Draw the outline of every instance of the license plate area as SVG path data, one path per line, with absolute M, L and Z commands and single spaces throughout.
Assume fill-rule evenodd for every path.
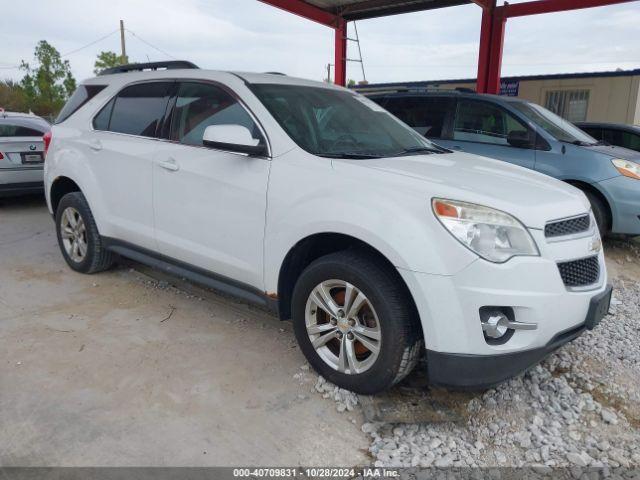
M 44 160 L 42 154 L 39 152 L 35 153 L 25 153 L 21 154 L 22 162 L 22 164 L 28 165 L 39 164 L 43 163 Z
M 608 313 L 612 295 L 612 287 L 609 285 L 605 291 L 591 299 L 590 305 L 585 325 L 590 330 L 594 329 Z

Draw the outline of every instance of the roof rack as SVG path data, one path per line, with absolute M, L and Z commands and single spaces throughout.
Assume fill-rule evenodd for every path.
M 101 76 L 114 74 L 148 70 L 152 71 L 161 70 L 188 69 L 198 69 L 199 67 L 193 63 L 188 61 L 178 60 L 176 61 L 155 62 L 145 63 L 139 63 L 127 64 L 105 69 L 98 74 Z

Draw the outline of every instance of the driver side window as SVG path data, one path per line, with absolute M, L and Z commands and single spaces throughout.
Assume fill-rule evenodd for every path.
M 171 125 L 171 139 L 187 145 L 202 146 L 204 132 L 207 127 L 213 125 L 240 125 L 246 127 L 252 134 L 253 138 L 263 142 L 262 136 L 257 126 L 249 114 L 239 102 L 231 95 L 220 87 L 210 84 L 190 82 L 185 82 L 180 85 L 173 113 Z
M 529 129 L 515 117 L 505 110 L 488 102 L 464 99 L 460 99 L 458 103 L 453 136 L 454 140 L 475 142 L 509 146 L 508 139 L 510 135 L 521 138 L 533 135 Z

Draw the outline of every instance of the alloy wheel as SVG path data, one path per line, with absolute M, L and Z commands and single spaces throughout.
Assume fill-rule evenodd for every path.
M 83 219 L 78 210 L 72 207 L 68 207 L 62 212 L 60 223 L 60 233 L 65 251 L 71 260 L 76 263 L 80 263 L 85 259 L 88 250 L 86 226 Z
M 349 375 L 360 374 L 371 368 L 379 356 L 382 340 L 380 322 L 373 306 L 364 293 L 348 282 L 336 279 L 320 282 L 311 292 L 306 303 L 305 319 L 306 329 L 312 345 L 322 360 L 335 370 Z

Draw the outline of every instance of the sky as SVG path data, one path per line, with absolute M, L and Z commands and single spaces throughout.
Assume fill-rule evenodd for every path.
M 79 80 L 91 77 L 96 55 L 103 50 L 120 51 L 119 19 L 125 22 L 127 52 L 131 61 L 139 62 L 178 59 L 190 60 L 202 68 L 245 71 L 279 71 L 289 75 L 320 80 L 326 76 L 326 65 L 333 61 L 333 30 L 254 0 L 113 0 L 106 1 L 30 0 L 26 2 L 4 2 L 0 23 L 0 79 L 21 79 L 22 73 L 14 67 L 22 60 L 31 61 L 36 43 L 42 39 L 48 40 L 70 62 L 73 74 Z M 507 24 L 502 76 L 595 71 L 640 68 L 640 0 L 629 3 L 570 12 L 510 19 Z M 476 4 L 361 21 L 357 23 L 367 79 L 372 83 L 398 81 L 476 78 L 481 9 Z M 360 65 L 352 62 L 348 68 L 348 79 L 363 80 Z M 357 59 L 357 49 L 351 44 L 348 56 Z

